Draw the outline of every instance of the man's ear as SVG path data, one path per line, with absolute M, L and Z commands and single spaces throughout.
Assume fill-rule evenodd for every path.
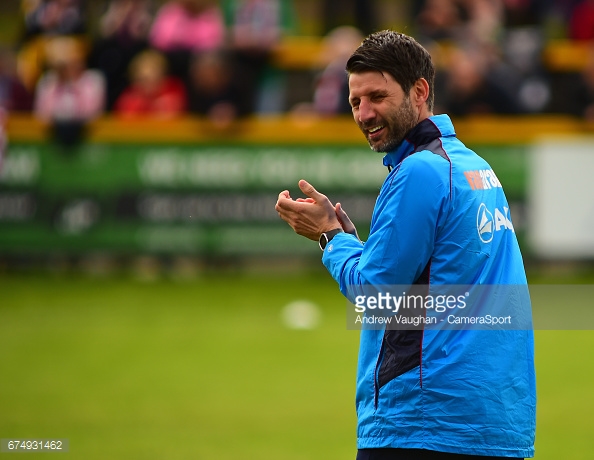
M 414 106 L 418 107 L 426 103 L 429 97 L 429 85 L 427 81 L 423 78 L 419 78 L 413 85 L 411 89 L 411 98 Z

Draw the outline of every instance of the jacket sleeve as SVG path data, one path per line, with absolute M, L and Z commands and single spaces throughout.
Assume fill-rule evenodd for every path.
M 383 186 L 375 206 L 368 240 L 364 245 L 351 235 L 345 234 L 338 234 L 325 249 L 322 260 L 329 272 L 338 283 L 342 293 L 351 301 L 360 292 L 363 286 L 411 285 L 419 278 L 429 263 L 443 218 L 450 202 L 450 164 L 446 159 L 427 151 L 412 154 L 389 174 Z

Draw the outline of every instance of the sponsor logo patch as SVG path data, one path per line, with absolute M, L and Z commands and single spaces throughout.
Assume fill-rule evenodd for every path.
M 503 230 L 510 230 L 514 233 L 514 228 L 509 216 L 509 208 L 503 207 L 503 211 L 496 207 L 492 213 L 483 202 L 481 203 L 478 209 L 476 222 L 478 235 L 483 243 L 488 243 L 492 241 L 496 231 L 497 232 Z
M 464 174 L 472 190 L 487 190 L 493 188 L 501 188 L 502 186 L 500 182 L 492 169 L 486 169 L 484 170 L 474 170 L 464 171 Z

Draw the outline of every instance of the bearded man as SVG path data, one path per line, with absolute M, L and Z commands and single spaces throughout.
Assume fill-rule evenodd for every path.
M 298 234 L 319 242 L 323 262 L 345 296 L 353 302 L 364 286 L 423 286 L 429 291 L 440 286 L 499 286 L 499 295 L 488 303 L 531 318 L 530 296 L 517 294 L 527 283 L 524 266 L 503 188 L 489 164 L 457 139 L 453 124 L 447 114 L 433 115 L 433 86 L 435 70 L 429 53 L 410 36 L 387 30 L 368 35 L 346 64 L 349 87 L 349 100 L 355 120 L 373 151 L 386 153 L 382 161 L 389 171 L 375 203 L 368 240 L 360 242 L 355 227 L 339 203 L 335 205 L 304 179 L 298 185 L 306 197 L 293 200 L 287 190 L 280 192 L 275 210 Z M 358 460 L 419 459 L 481 459 L 533 457 L 534 450 L 536 394 L 535 387 L 533 330 L 525 327 L 482 330 L 475 328 L 383 328 L 366 328 L 361 331 L 356 394 Z

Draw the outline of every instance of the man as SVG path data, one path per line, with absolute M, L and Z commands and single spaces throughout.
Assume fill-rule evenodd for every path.
M 383 162 L 390 170 L 377 198 L 367 242 L 359 241 L 355 228 L 340 204 L 335 205 L 303 179 L 298 185 L 307 198 L 292 199 L 287 190 L 280 193 L 276 207 L 278 214 L 299 234 L 318 242 L 323 250 L 322 261 L 350 301 L 358 287 L 400 285 L 513 285 L 526 286 L 525 270 L 517 241 L 508 213 L 509 206 L 498 180 L 489 165 L 457 139 L 449 116 L 432 114 L 434 70 L 429 53 L 410 36 L 390 31 L 381 31 L 368 36 L 348 60 L 349 100 L 355 120 L 374 152 L 386 152 Z M 533 357 L 533 335 L 531 330 L 438 330 L 427 328 L 420 330 L 362 330 L 357 375 L 356 405 L 358 420 L 358 459 L 454 459 L 523 458 L 533 456 L 536 396 Z M 496 300 L 513 311 L 530 309 L 529 299 L 507 295 Z

